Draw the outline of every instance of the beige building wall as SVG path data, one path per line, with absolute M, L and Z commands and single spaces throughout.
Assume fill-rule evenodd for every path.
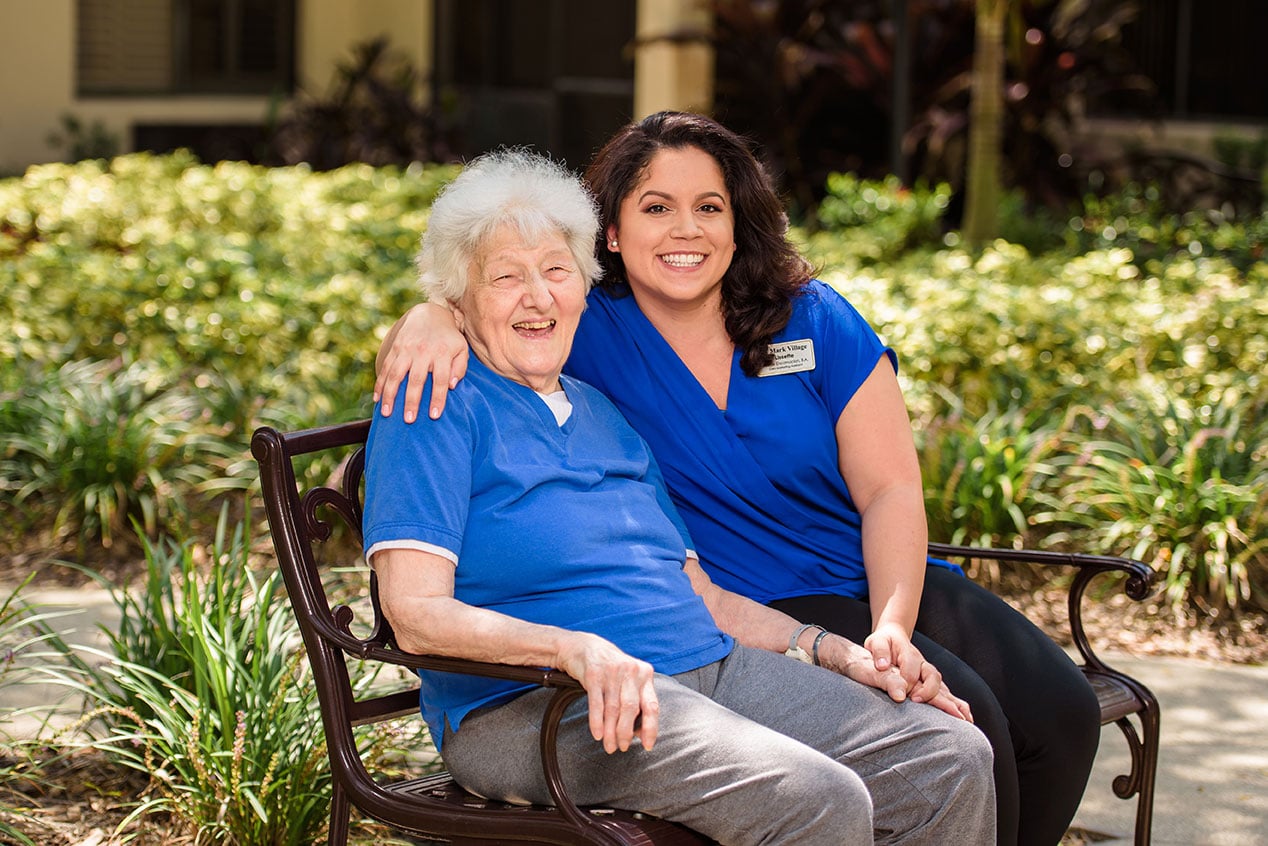
M 60 160 L 65 152 L 48 144 L 48 135 L 59 129 L 62 115 L 71 114 L 87 125 L 98 121 L 119 139 L 121 152 L 127 152 L 133 123 L 262 123 L 271 105 L 267 96 L 220 96 L 212 95 L 79 97 L 76 92 L 76 0 L 0 0 L 0 120 L 0 175 L 19 173 L 29 164 Z M 431 68 L 432 0 L 297 0 L 296 68 L 298 85 L 318 95 L 326 90 L 336 63 L 351 55 L 352 46 L 381 34 L 388 35 L 394 47 L 420 69 Z
M 45 0 L 37 3 L 20 0 L 0 0 L 0 71 L 0 175 L 19 171 L 28 163 L 48 160 L 57 156 L 45 141 L 47 135 L 57 128 L 59 115 L 68 109 L 73 97 L 74 79 L 73 0 Z
M 296 52 L 297 84 L 303 90 L 320 96 L 331 80 L 333 69 L 351 56 L 353 47 L 380 36 L 388 36 L 394 52 L 401 55 L 422 73 L 423 94 L 427 94 L 426 75 L 432 65 L 433 0 L 298 0 Z

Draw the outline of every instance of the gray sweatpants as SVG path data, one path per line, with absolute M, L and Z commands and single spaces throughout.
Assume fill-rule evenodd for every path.
M 738 646 L 727 659 L 684 674 L 655 677 L 661 723 L 655 748 L 608 755 L 589 733 L 585 698 L 573 704 L 560 727 L 559 754 L 565 783 L 576 802 L 642 811 L 684 824 L 728 846 L 779 844 L 850 846 L 860 843 L 993 845 L 995 821 L 991 747 L 982 732 L 925 704 L 895 704 L 882 692 L 775 653 Z M 551 801 L 541 770 L 537 736 L 550 690 L 542 689 L 468 717 L 457 732 L 445 731 L 444 761 L 459 783 L 485 797 L 547 804 Z

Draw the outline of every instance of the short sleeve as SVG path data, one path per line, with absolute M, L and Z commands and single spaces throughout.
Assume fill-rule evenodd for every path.
M 809 298 L 803 305 L 812 324 L 818 347 L 815 375 L 819 390 L 834 420 L 838 416 L 874 369 L 881 356 L 887 356 L 897 372 L 897 357 L 893 350 L 886 347 L 862 315 L 835 289 L 817 281 L 812 283 L 804 296 Z
M 453 392 L 445 413 L 437 421 L 421 415 L 412 425 L 403 421 L 403 404 L 398 404 L 391 417 L 384 418 L 376 405 L 367 442 L 365 472 L 366 483 L 363 528 L 364 551 L 386 542 L 415 541 L 436 546 L 459 555 L 470 504 L 475 433 L 459 392 Z

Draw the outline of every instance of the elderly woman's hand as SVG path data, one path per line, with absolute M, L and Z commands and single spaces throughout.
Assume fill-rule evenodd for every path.
M 652 749 L 657 738 L 659 706 L 653 682 L 654 672 L 651 664 L 627 655 L 607 640 L 591 634 L 579 632 L 562 642 L 556 666 L 581 682 L 587 693 L 589 702 L 589 724 L 592 736 L 602 742 L 605 752 L 628 751 L 636 735 L 644 749 Z
M 448 391 L 465 376 L 468 362 L 468 343 L 456 327 L 454 314 L 442 305 L 428 302 L 414 306 L 395 323 L 384 340 L 376 360 L 376 379 L 373 396 L 376 402 L 382 399 L 381 412 L 386 418 L 391 415 L 401 382 L 411 373 L 417 377 L 409 381 L 404 397 L 404 418 L 406 422 L 413 422 L 421 405 L 426 373 L 433 375 L 428 415 L 433 419 L 439 418 L 445 405 Z
M 883 690 L 895 701 L 902 702 L 908 699 L 929 704 L 955 717 L 973 722 L 971 710 L 967 702 L 952 694 L 943 681 L 940 673 L 934 665 L 920 658 L 918 664 L 910 663 L 904 669 L 892 664 L 885 670 L 878 669 L 875 657 L 869 650 L 839 636 L 829 635 L 823 643 L 820 650 L 822 665 L 858 682 Z M 903 671 L 912 675 L 915 681 L 910 683 Z

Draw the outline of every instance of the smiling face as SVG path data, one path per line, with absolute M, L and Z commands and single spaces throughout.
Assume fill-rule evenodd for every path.
M 530 245 L 513 226 L 499 228 L 472 263 L 468 288 L 454 307 L 456 317 L 477 358 L 496 373 L 541 392 L 559 390 L 559 374 L 568 355 L 585 302 L 586 283 L 562 234 L 550 231 Z
M 718 162 L 698 147 L 663 148 L 650 159 L 645 175 L 621 202 L 617 223 L 607 229 L 608 249 L 621 254 L 627 280 L 640 306 L 720 304 L 722 278 L 729 267 L 736 248 L 731 198 Z

